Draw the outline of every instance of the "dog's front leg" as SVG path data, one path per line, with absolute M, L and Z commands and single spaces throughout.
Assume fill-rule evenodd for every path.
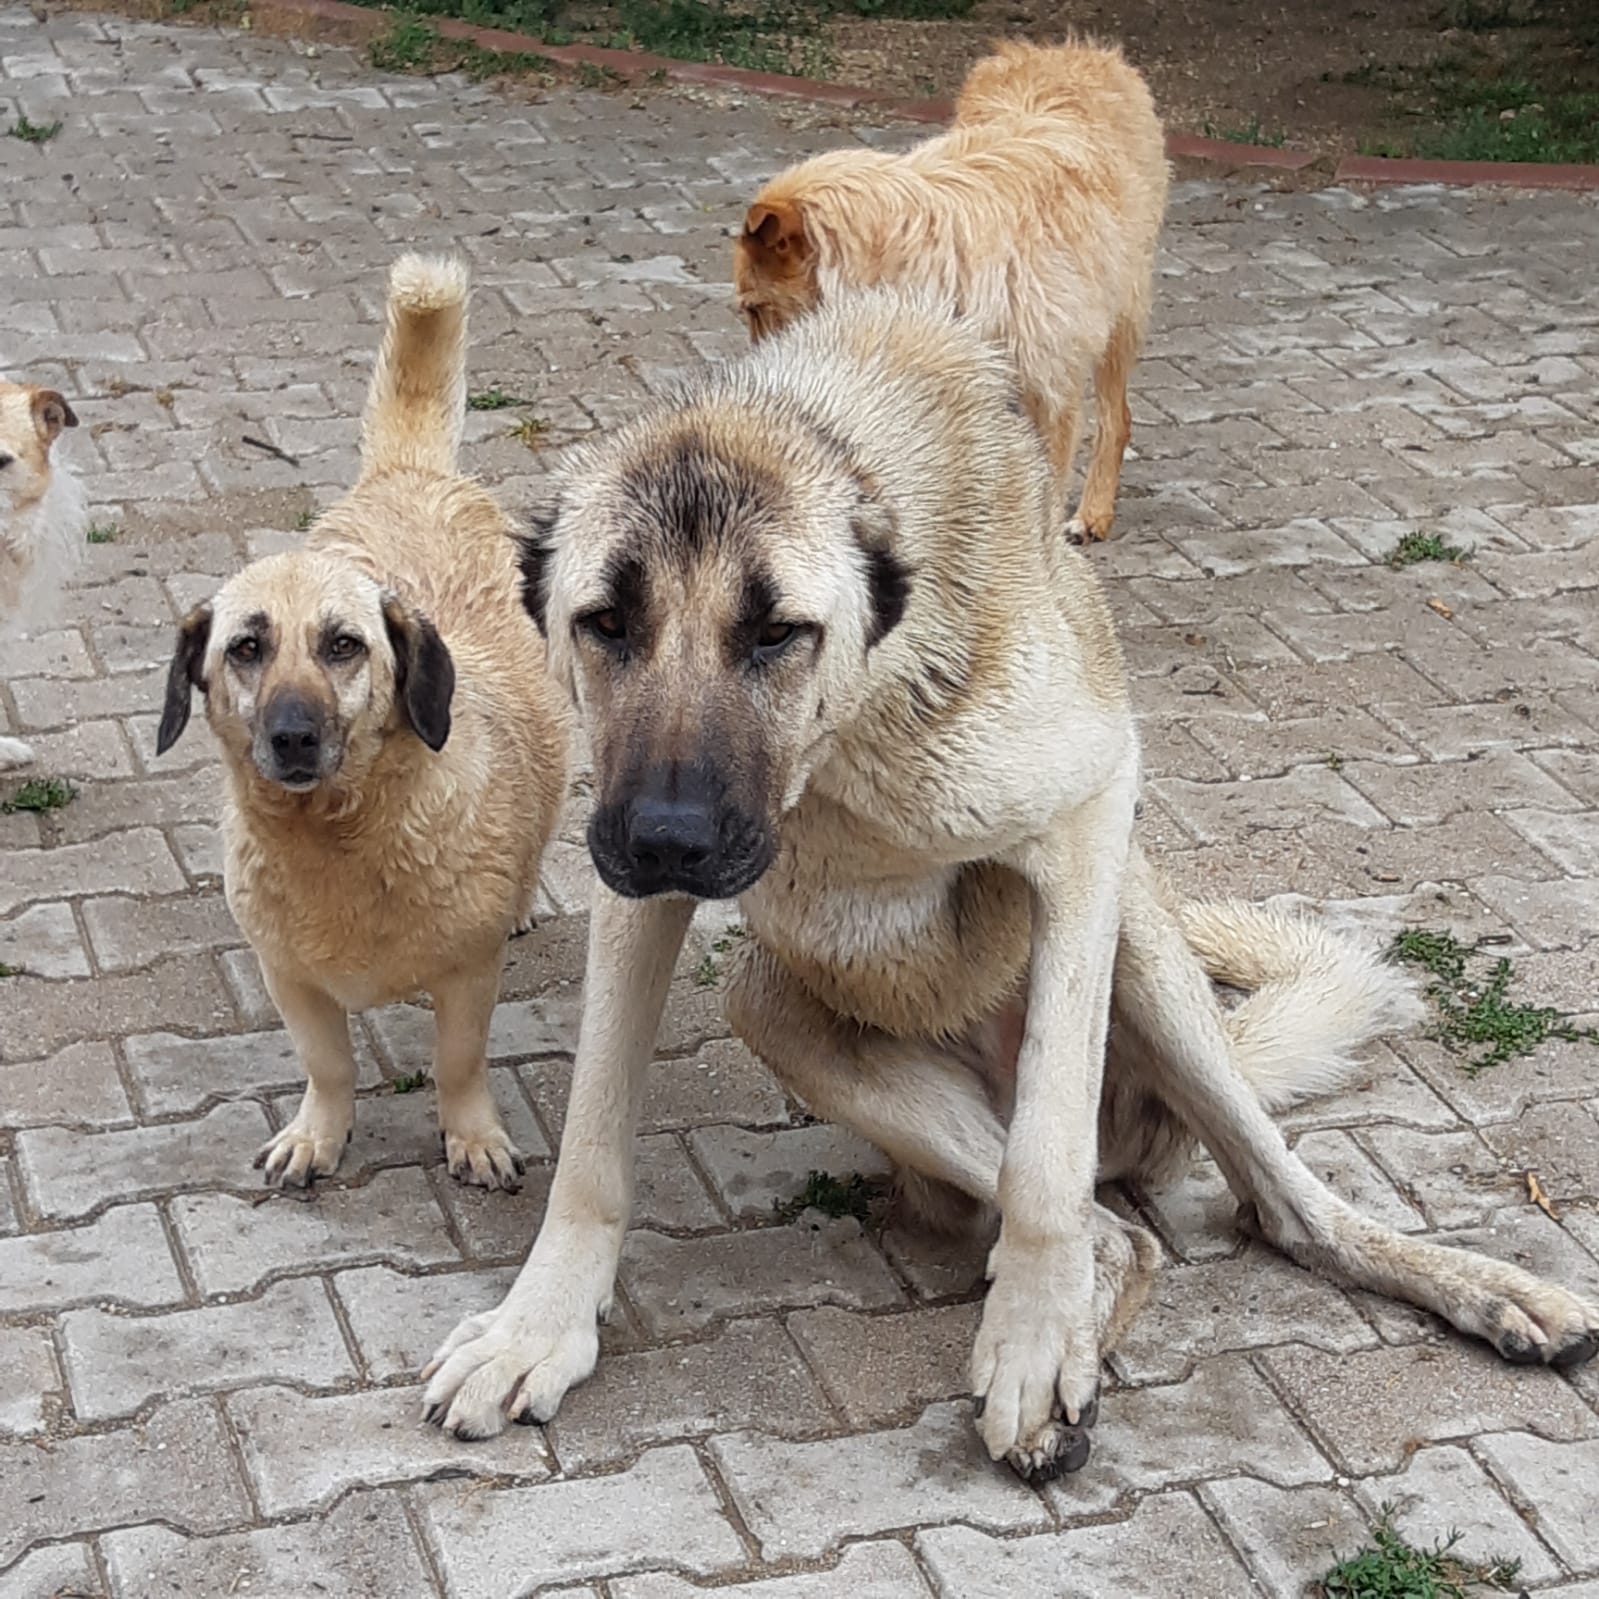
M 598 1321 L 608 1312 L 632 1199 L 633 1173 L 632 1142 L 644 1081 L 673 969 L 693 908 L 688 899 L 624 900 L 600 885 L 594 895 L 580 1037 L 559 1160 L 542 1227 L 519 1277 L 497 1310 L 464 1319 L 423 1371 L 425 1415 L 462 1439 L 486 1438 L 500 1431 L 507 1419 L 543 1423 L 552 1418 L 567 1390 L 590 1376 L 598 1357 Z
M 1094 1306 L 1093 1217 L 1098 1111 L 1119 920 L 1120 884 L 1132 820 L 1133 784 L 1119 782 L 1058 822 L 1049 836 L 1028 845 L 1013 858 L 1032 888 L 1033 927 L 1027 1020 L 1017 1070 L 1016 1101 L 1000 1173 L 1001 1232 L 990 1258 L 991 1285 L 972 1359 L 972 1388 L 980 1407 L 980 1430 L 989 1452 L 1030 1478 L 1045 1479 L 1082 1467 L 1089 1454 L 1088 1430 L 1096 1419 L 1100 1352 Z

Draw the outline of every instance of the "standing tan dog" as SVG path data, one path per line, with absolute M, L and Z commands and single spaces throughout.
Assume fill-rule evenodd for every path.
M 82 557 L 87 504 L 80 484 L 52 450 L 64 430 L 78 426 L 78 418 L 61 394 L 52 390 L 0 381 L 0 626 L 14 623 L 36 631 L 67 575 Z M 21 740 L 0 736 L 0 771 L 30 763 L 33 749 Z
M 568 734 L 565 708 L 544 675 L 544 644 L 519 602 L 512 528 L 492 497 L 455 467 L 465 411 L 466 273 L 457 264 L 405 256 L 392 269 L 386 333 L 367 400 L 360 478 L 353 492 L 323 516 L 301 550 L 255 562 L 184 620 L 171 669 L 157 749 L 168 750 L 187 725 L 191 687 L 199 687 L 225 760 L 225 885 L 229 905 L 258 955 L 267 987 L 291 1034 L 310 1083 L 297 1115 L 257 1157 L 269 1180 L 301 1185 L 334 1171 L 352 1131 L 356 1074 L 346 1013 L 429 992 L 436 1008 L 438 1113 L 451 1174 L 485 1186 L 515 1187 L 523 1166 L 490 1096 L 484 1055 L 507 935 L 530 919 L 540 860 L 564 797 Z
M 576 458 L 555 514 L 525 555 L 529 601 L 547 634 L 551 672 L 576 695 L 592 744 L 597 795 L 589 842 L 598 873 L 579 1048 L 561 1154 L 542 1231 L 499 1309 L 463 1321 L 425 1372 L 429 1413 L 462 1438 L 495 1433 L 507 1418 L 546 1420 L 592 1368 L 630 1211 L 633 1123 L 671 973 L 696 897 L 739 897 L 751 935 L 728 996 L 734 1028 L 814 1111 L 858 1130 L 904 1167 L 1001 1212 L 971 1378 L 987 1448 L 1032 1476 L 1076 1468 L 1087 1458 L 1100 1358 L 1147 1288 L 1154 1242 L 1095 1202 L 1095 1179 L 1156 1174 L 1197 1135 L 1268 1238 L 1305 1266 L 1429 1307 L 1513 1360 L 1568 1365 L 1595 1353 L 1599 1309 L 1508 1264 L 1393 1234 L 1334 1197 L 1289 1150 L 1269 1111 L 1347 1078 L 1353 1049 L 1417 1014 L 1416 996 L 1398 970 L 1311 924 L 1242 905 L 1174 904 L 1135 837 L 1139 755 L 1119 646 L 1089 562 L 1059 538 L 1040 441 L 1015 423 L 1012 369 L 968 327 L 880 293 L 833 303 Z M 1252 991 L 1224 1014 L 1213 979 Z
M 1098 406 L 1095 440 L 1078 509 L 1067 528 L 1078 541 L 1109 535 L 1131 422 L 1126 387 L 1149 321 L 1154 252 L 1165 208 L 1168 180 L 1162 129 L 1145 83 L 1117 50 L 1070 44 L 1055 49 L 1009 42 L 970 69 L 951 130 L 899 156 L 863 149 L 833 151 L 790 168 L 759 191 L 735 246 L 734 274 L 739 306 L 756 340 L 848 287 L 887 284 L 930 287 L 1010 349 L 1022 374 L 1024 402 L 1046 441 L 1064 518 L 1083 395 L 1091 376 Z

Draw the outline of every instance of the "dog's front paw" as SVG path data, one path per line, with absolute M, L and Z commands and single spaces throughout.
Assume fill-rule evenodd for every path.
M 517 1193 L 526 1170 L 525 1159 L 497 1121 L 490 1128 L 458 1130 L 446 1125 L 443 1132 L 447 1168 L 451 1176 L 461 1183 Z
M 6 737 L 0 737 L 0 771 L 23 767 L 32 763 L 36 757 L 32 747 L 22 740 Z
M 1083 1468 L 1090 1455 L 1090 1430 L 1097 1420 L 1099 1355 L 1094 1316 L 1092 1256 L 1087 1268 L 1059 1257 L 1084 1254 L 1082 1250 L 1020 1251 L 1009 1249 L 1003 1239 L 991 1255 L 992 1284 L 972 1356 L 971 1373 L 980 1433 L 992 1459 L 1004 1459 L 1020 1474 L 1031 1481 L 1044 1481 Z
M 334 1175 L 352 1132 L 353 1108 L 334 1109 L 308 1090 L 293 1121 L 263 1146 L 254 1159 L 254 1167 L 263 1170 L 265 1183 L 294 1187 L 308 1187 L 316 1178 Z
M 424 1418 L 464 1441 L 484 1440 L 500 1432 L 508 1419 L 523 1424 L 544 1424 L 554 1417 L 567 1391 L 591 1375 L 598 1360 L 598 1320 L 604 1307 L 579 1292 L 550 1283 L 546 1293 L 525 1284 L 526 1273 L 513 1294 L 496 1311 L 463 1319 L 424 1370 Z M 536 1307 L 524 1312 L 522 1303 Z
M 1086 518 L 1080 513 L 1069 519 L 1066 525 L 1066 535 L 1069 543 L 1082 546 L 1103 541 L 1108 538 L 1113 524 L 1110 518 Z

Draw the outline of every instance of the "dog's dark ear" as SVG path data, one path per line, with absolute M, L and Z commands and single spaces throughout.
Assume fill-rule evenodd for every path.
M 186 728 L 190 716 L 191 690 L 197 688 L 203 694 L 208 691 L 202 670 L 211 630 L 212 614 L 209 604 L 201 604 L 189 612 L 180 625 L 176 647 L 169 667 L 163 712 L 157 735 L 157 755 L 164 755 L 175 743 Z
M 776 199 L 752 205 L 746 215 L 744 230 L 745 237 L 778 257 L 801 261 L 809 254 L 810 246 L 800 206 L 789 200 Z
M 395 660 L 395 697 L 411 729 L 434 752 L 443 748 L 451 729 L 451 704 L 455 683 L 455 671 L 451 654 L 431 621 L 402 605 L 396 597 L 387 596 L 383 606 L 385 625 Z
M 553 509 L 529 513 L 527 534 L 517 537 L 518 561 L 521 574 L 521 588 L 523 604 L 541 633 L 547 636 L 547 616 L 549 569 L 553 553 L 553 532 L 558 512 Z
M 866 643 L 868 649 L 874 648 L 902 620 L 910 595 L 910 570 L 891 546 L 897 523 L 891 510 L 874 497 L 865 494 L 851 523 L 851 530 L 866 564 L 869 609 Z
M 47 445 L 52 444 L 64 429 L 78 427 L 78 419 L 69 404 L 59 392 L 52 390 L 36 390 L 33 395 L 31 405 L 35 426 L 41 438 Z

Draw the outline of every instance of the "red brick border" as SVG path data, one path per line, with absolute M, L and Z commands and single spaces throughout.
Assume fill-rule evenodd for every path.
M 932 125 L 948 120 L 952 107 L 947 101 L 905 101 L 875 90 L 586 45 L 551 45 L 527 35 L 472 25 L 451 18 L 430 18 L 441 36 L 468 41 L 491 51 L 539 55 L 559 65 L 599 67 L 630 81 L 657 75 L 671 81 L 831 105 L 845 109 L 868 107 Z M 1599 191 L 1599 166 L 1452 162 L 1345 156 L 1335 167 L 1334 181 L 1367 184 L 1435 184 Z M 258 27 L 265 31 L 365 42 L 386 28 L 384 13 L 342 0 L 253 0 L 252 11 Z M 1312 152 L 1240 144 L 1175 133 L 1167 138 L 1168 155 L 1232 170 L 1263 169 L 1297 172 L 1323 159 Z

